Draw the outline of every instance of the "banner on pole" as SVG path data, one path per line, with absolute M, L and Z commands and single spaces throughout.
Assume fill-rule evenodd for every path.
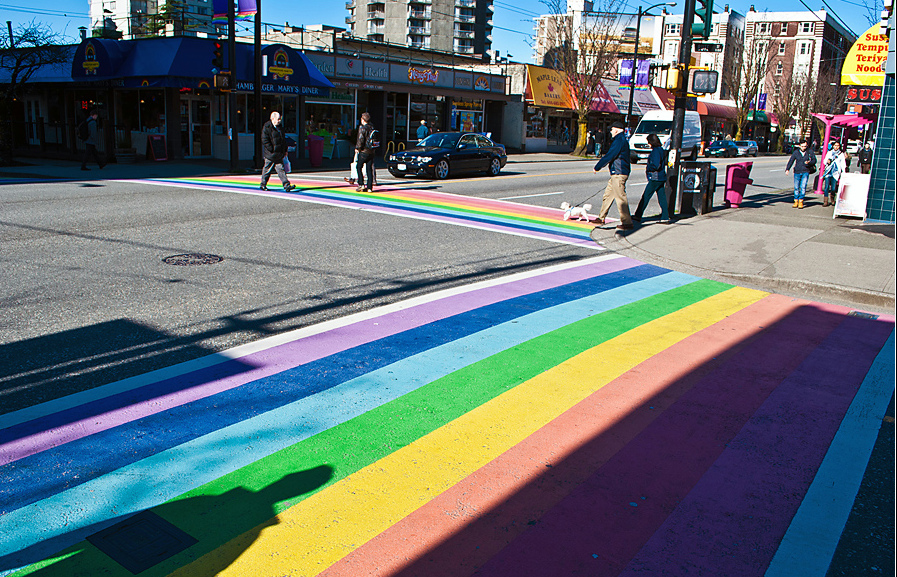
M 235 12 L 237 20 L 248 20 L 252 18 L 257 11 L 257 5 L 256 0 L 234 0 L 235 4 Z M 227 23 L 228 19 L 228 0 L 213 0 L 213 23 Z

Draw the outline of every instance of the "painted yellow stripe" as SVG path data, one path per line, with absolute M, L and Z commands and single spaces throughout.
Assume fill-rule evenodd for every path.
M 210 574 L 217 569 L 222 576 L 251 576 L 315 575 L 502 454 L 612 380 L 668 347 L 765 297 L 768 293 L 736 287 L 646 324 L 591 349 L 527 381 L 426 436 L 297 504 L 261 527 L 253 529 L 172 574 L 181 577 Z M 222 560 L 236 559 L 221 570 Z

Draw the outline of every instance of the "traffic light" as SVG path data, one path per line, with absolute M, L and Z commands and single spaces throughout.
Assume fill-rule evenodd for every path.
M 689 94 L 711 94 L 716 92 L 718 87 L 718 78 L 719 76 L 717 71 L 695 69 L 697 70 L 691 70 L 689 75 L 688 90 Z
M 704 39 L 708 39 L 712 30 L 713 0 L 696 0 L 695 7 L 694 22 L 692 26 L 692 37 L 700 37 Z
M 215 41 L 214 46 L 211 72 L 214 75 L 218 74 L 224 67 L 223 50 L 224 44 L 220 41 Z

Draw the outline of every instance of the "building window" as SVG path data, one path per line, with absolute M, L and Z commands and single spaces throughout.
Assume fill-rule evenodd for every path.
M 771 29 L 771 23 L 765 22 L 760 22 L 756 24 L 756 34 L 761 35 L 765 35 L 770 33 Z
M 666 24 L 666 35 L 670 36 L 679 35 L 681 32 L 681 24 Z
M 774 95 L 776 98 L 780 97 L 781 91 L 781 86 L 778 84 L 777 83 L 774 87 Z
M 788 31 L 788 23 L 784 22 L 780 24 L 780 35 L 787 35 Z
M 783 74 L 783 64 L 781 61 L 777 61 L 776 64 L 775 71 L 775 75 L 780 76 Z
M 666 49 L 664 55 L 664 62 L 670 62 L 678 58 L 678 42 L 666 42 Z
M 814 31 L 814 23 L 810 22 L 804 22 L 802 23 L 801 24 L 801 33 L 813 33 Z
M 810 54 L 810 43 L 808 42 L 801 42 L 799 45 L 799 54 L 802 55 L 806 55 Z
M 780 42 L 778 51 L 779 55 L 784 55 L 786 52 L 786 43 L 784 42 Z

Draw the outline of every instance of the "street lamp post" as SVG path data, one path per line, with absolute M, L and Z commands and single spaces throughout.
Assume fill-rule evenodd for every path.
M 666 2 L 653 5 L 644 10 L 639 6 L 637 16 L 637 22 L 634 49 L 633 63 L 630 82 L 630 92 L 628 105 L 628 109 L 626 117 L 626 125 L 628 129 L 632 128 L 631 124 L 635 87 L 635 82 L 639 59 L 638 56 L 639 45 L 640 25 L 642 16 L 652 9 L 661 6 L 676 6 L 676 2 Z

